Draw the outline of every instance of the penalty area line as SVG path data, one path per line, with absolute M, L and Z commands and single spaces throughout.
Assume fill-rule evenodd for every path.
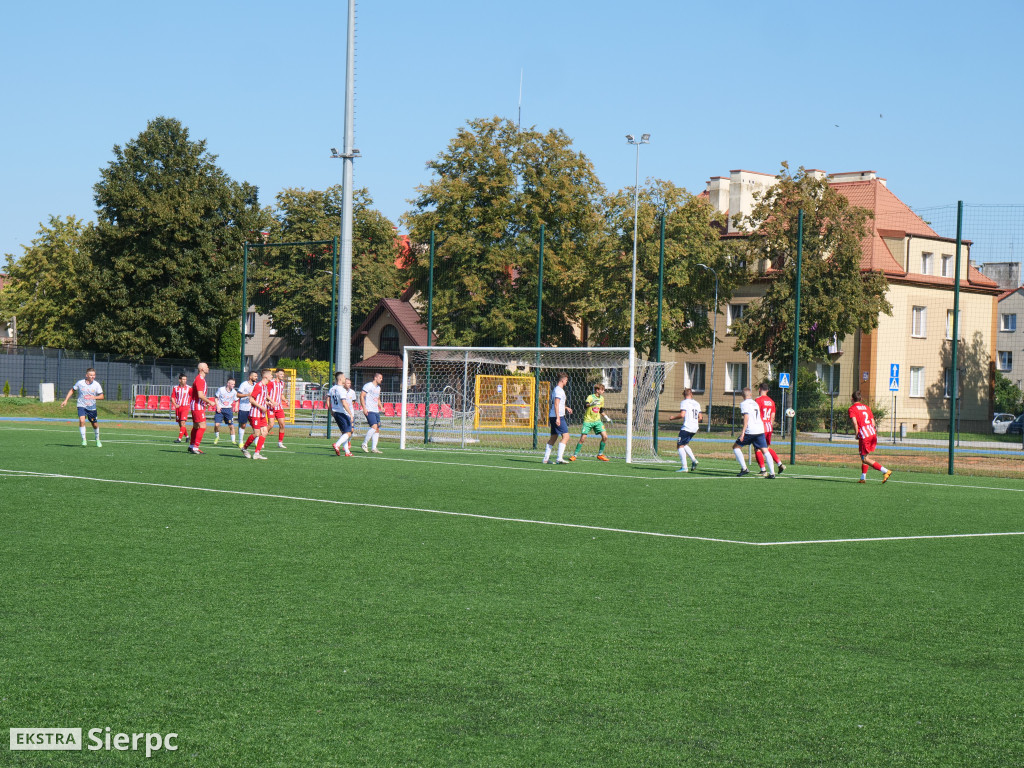
M 64 479 L 201 492 L 344 506 L 407 512 L 416 512 L 501 522 L 558 527 L 601 532 L 757 547 L 910 541 L 945 539 L 1024 536 L 1024 532 L 995 532 L 898 536 L 758 542 L 701 536 L 658 532 L 512 517 L 368 503 L 224 489 L 59 474 L 30 472 L 26 470 L 10 470 L 0 468 L 0 477 L 31 477 L 43 479 Z

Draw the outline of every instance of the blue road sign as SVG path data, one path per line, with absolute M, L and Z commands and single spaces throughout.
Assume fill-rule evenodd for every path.
M 899 390 L 899 378 L 890 378 L 889 390 L 892 392 L 895 392 Z
M 780 389 L 790 389 L 790 373 L 779 373 L 779 385 Z
M 890 379 L 894 379 L 899 380 L 899 368 L 900 368 L 899 364 L 890 364 Z

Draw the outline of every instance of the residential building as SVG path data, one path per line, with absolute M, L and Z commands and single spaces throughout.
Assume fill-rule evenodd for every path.
M 426 346 L 428 337 L 427 328 L 419 313 L 410 301 L 396 298 L 381 300 L 354 333 L 352 339 L 352 349 L 361 353 L 361 360 L 354 364 L 351 378 L 356 389 L 378 372 L 383 374 L 382 390 L 388 392 L 400 392 L 404 350 L 406 346 Z
M 995 369 L 1019 387 L 1024 388 L 1024 284 L 1000 294 L 997 301 L 996 340 L 996 348 Z
M 862 271 L 883 271 L 889 282 L 888 300 L 892 305 L 892 315 L 880 315 L 877 330 L 837 340 L 836 365 L 816 365 L 816 372 L 836 394 L 837 402 L 848 402 L 852 391 L 860 389 L 866 401 L 884 402 L 892 413 L 891 365 L 899 365 L 899 386 L 895 399 L 895 421 L 914 431 L 947 429 L 950 410 L 952 330 L 956 241 L 938 234 L 888 189 L 886 182 L 872 171 L 833 174 L 812 170 L 853 204 L 871 210 L 870 231 L 862 243 Z M 742 386 L 778 376 L 765 364 L 753 359 L 730 342 L 731 319 L 742 315 L 746 305 L 763 297 L 775 276 L 767 264 L 753 265 L 752 281 L 735 292 L 728 306 L 719 307 L 717 351 L 712 381 L 710 348 L 691 354 L 663 351 L 663 359 L 677 360 L 660 407 L 667 412 L 673 410 L 680 391 L 689 385 L 705 404 L 730 405 Z M 960 258 L 960 308 L 958 365 L 960 369 L 961 429 L 982 430 L 991 418 L 992 368 L 996 361 L 995 303 L 1000 292 L 997 284 L 970 264 L 970 242 L 962 242 Z M 715 177 L 707 182 L 706 195 L 716 209 L 731 217 L 727 236 L 741 236 L 731 219 L 751 212 L 757 194 L 775 183 L 771 175 L 735 169 L 728 177 Z

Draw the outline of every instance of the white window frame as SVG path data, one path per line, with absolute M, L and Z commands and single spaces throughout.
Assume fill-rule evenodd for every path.
M 912 317 L 911 338 L 927 338 L 927 307 L 923 306 L 912 306 Z M 920 322 L 917 321 L 920 317 Z
M 910 366 L 910 372 L 908 394 L 909 397 L 924 398 L 924 376 L 925 368 L 922 366 Z
M 949 254 L 941 254 L 941 263 L 940 268 L 942 277 L 952 278 L 954 270 L 954 257 Z
M 606 392 L 622 392 L 622 368 L 614 367 L 616 368 L 606 368 L 602 369 L 602 383 L 604 384 Z
M 1001 313 L 1000 318 L 1000 324 L 999 331 L 1004 332 L 1011 333 L 1016 331 L 1016 313 Z
M 921 274 L 926 275 L 932 275 L 932 270 L 933 260 L 934 254 L 930 252 L 923 252 L 921 255 Z
M 726 371 L 725 394 L 741 394 L 744 387 L 748 386 L 748 374 L 746 362 L 740 363 L 726 363 Z M 737 383 L 735 380 L 738 373 L 741 380 Z
M 816 366 L 816 379 L 824 384 L 826 394 L 839 395 L 840 364 L 818 363 Z
M 952 340 L 953 336 L 953 309 L 947 309 L 946 316 L 946 333 L 945 338 L 948 340 Z M 963 338 L 964 334 L 962 315 L 962 310 L 960 310 L 958 314 L 958 328 L 961 338 Z
M 706 374 L 707 368 L 705 363 L 701 362 L 684 363 L 684 388 L 690 388 L 695 393 L 705 393 L 707 384 L 706 379 Z M 699 380 L 699 387 L 695 385 L 695 379 Z
M 1001 372 L 1007 372 L 1012 370 L 1013 366 L 1013 355 L 1012 351 L 997 351 L 997 370 Z
M 745 315 L 746 304 L 738 303 L 727 304 L 727 315 L 726 319 L 727 325 L 727 333 L 730 333 L 734 321 L 741 319 Z M 738 311 L 738 314 L 734 314 L 734 309 Z
M 246 313 L 246 321 L 244 331 L 244 336 L 255 336 L 256 330 L 256 311 L 250 311 Z

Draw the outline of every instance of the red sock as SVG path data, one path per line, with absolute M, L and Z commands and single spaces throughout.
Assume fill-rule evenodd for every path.
M 871 462 L 871 467 L 876 470 L 881 471 L 883 466 L 876 462 Z
M 769 447 L 769 452 L 773 460 L 776 464 L 780 464 L 781 460 L 775 451 Z
M 754 455 L 760 469 L 763 470 L 765 469 L 765 461 L 762 454 L 759 450 L 755 450 Z
M 188 433 L 188 429 L 184 423 L 179 426 L 180 428 L 178 438 L 180 439 L 184 437 Z
M 264 445 L 265 440 L 264 436 L 261 435 L 258 439 L 256 443 L 256 451 L 259 452 L 261 451 Z
M 868 465 L 862 463 L 862 474 L 866 474 L 868 469 Z
M 279 434 L 279 442 L 283 442 L 284 434 L 284 429 L 280 427 Z
M 195 445 L 195 440 L 197 428 L 194 424 L 190 432 L 190 437 L 189 441 L 190 445 Z
M 247 449 L 249 448 L 256 438 L 256 434 L 252 434 L 245 443 L 244 447 Z
M 205 431 L 205 426 L 197 426 L 194 431 L 194 435 L 192 444 L 197 447 L 198 447 L 201 442 L 203 435 Z

